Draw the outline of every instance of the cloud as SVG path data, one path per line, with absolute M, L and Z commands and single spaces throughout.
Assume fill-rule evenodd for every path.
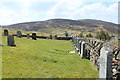
M 76 17 L 79 16 L 82 18 L 90 18 L 93 19 L 91 18 L 95 19 L 99 19 L 108 21 L 117 23 L 118 21 L 118 3 L 114 3 L 108 6 L 104 5 L 106 4 L 100 3 L 94 3 L 90 5 L 86 5 L 84 6 L 80 9 L 76 10 L 76 12 L 72 15 L 75 16 L 76 14 Z
M 78 6 L 73 6 L 75 5 L 70 6 L 72 5 L 68 2 L 69 3 L 65 4 L 64 0 L 61 4 L 61 2 L 57 4 L 48 12 L 51 12 L 46 14 L 50 14 L 49 17 L 59 17 L 64 18 L 79 19 L 99 19 L 108 21 L 116 23 L 118 23 L 118 3 L 113 3 L 109 4 L 109 6 L 104 3 L 100 2 L 102 3 L 98 3 L 86 4 L 88 5 L 82 4 L 85 2 L 80 1 L 82 2 L 77 2 L 79 3 L 77 5 L 80 3 L 81 4 Z M 73 8 L 70 8 L 71 7 Z
M 78 19 L 91 18 L 105 20 L 118 23 L 117 19 L 118 5 L 117 5 L 118 0 L 93 0 L 74 0 L 0 0 L 0 24 L 4 25 L 16 23 L 32 21 L 45 20 L 53 18 L 63 18 Z

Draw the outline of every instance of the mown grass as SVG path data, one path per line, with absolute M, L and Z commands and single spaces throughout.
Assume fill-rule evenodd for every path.
M 69 52 L 74 50 L 73 46 L 72 48 L 72 43 L 69 41 L 52 40 L 42 39 L 35 40 L 24 38 L 15 38 L 16 47 L 11 47 L 7 46 L 6 36 L 3 36 L 2 56 L 2 57 L 2 68 L 3 66 L 2 73 L 2 77 L 5 78 L 98 78 L 98 72 L 95 68 L 94 66 L 89 60 L 83 59 L 80 58 L 77 53 L 73 54 L 69 54 Z

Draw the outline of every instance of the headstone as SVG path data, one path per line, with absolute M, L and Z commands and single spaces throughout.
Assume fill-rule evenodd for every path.
M 21 31 L 17 31 L 17 37 L 21 38 L 22 36 L 22 32 Z
M 77 45 L 77 36 L 75 39 L 75 48 Z
M 80 38 L 77 38 L 76 41 L 77 41 L 76 44 L 76 49 L 79 50 L 78 46 L 79 48 L 79 44 Z
M 36 33 L 32 33 L 32 38 L 33 40 L 37 40 L 36 37 Z
M 85 44 L 84 40 L 81 44 L 81 58 L 84 58 L 85 48 Z
M 49 38 L 52 39 L 52 35 L 49 35 Z
M 76 37 L 74 35 L 73 40 L 73 44 L 75 47 L 75 39 Z
M 78 53 L 80 56 L 81 52 L 81 42 L 83 41 L 79 41 L 78 47 L 79 51 Z
M 75 46 L 76 37 L 74 35 L 74 42 L 73 42 Z
M 99 78 L 103 78 L 105 80 L 112 80 L 112 55 L 113 57 L 112 52 L 110 49 L 111 48 L 106 47 L 102 47 L 100 54 L 100 65 L 99 74 Z
M 116 59 L 119 60 L 120 60 L 120 52 L 119 50 L 117 56 L 116 54 Z
M 27 35 L 27 39 L 30 39 L 30 35 L 28 33 Z
M 4 31 L 4 35 L 7 36 L 8 34 L 8 30 L 6 28 Z
M 14 40 L 14 36 L 12 35 L 8 35 L 7 40 L 8 42 L 8 46 L 16 46 Z

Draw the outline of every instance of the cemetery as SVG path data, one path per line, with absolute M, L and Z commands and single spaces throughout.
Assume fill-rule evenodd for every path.
M 3 36 L 3 50 L 2 48 L 3 54 L 3 76 L 4 78 L 9 77 L 15 78 L 16 77 L 25 78 L 30 77 L 34 78 L 38 77 L 43 78 L 93 78 L 93 80 L 99 79 L 110 80 L 119 80 L 120 78 L 120 49 L 109 42 L 106 42 L 99 40 L 91 38 L 83 38 L 75 36 L 69 37 L 53 37 L 51 34 L 49 37 L 37 36 L 36 33 L 32 33 L 32 35 L 26 34 L 28 35 L 22 35 L 22 32 L 17 31 L 17 35 L 8 35 Z M 71 54 L 68 52 L 76 50 L 74 54 Z M 30 73 L 29 74 L 29 75 L 26 74 Z

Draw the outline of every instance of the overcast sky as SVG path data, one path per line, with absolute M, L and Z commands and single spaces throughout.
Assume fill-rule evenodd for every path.
M 120 0 L 0 0 L 0 25 L 7 25 L 17 23 L 33 21 L 41 21 L 56 18 L 74 19 L 76 20 L 79 19 L 97 19 L 111 22 L 116 23 L 118 23 L 118 1 Z

